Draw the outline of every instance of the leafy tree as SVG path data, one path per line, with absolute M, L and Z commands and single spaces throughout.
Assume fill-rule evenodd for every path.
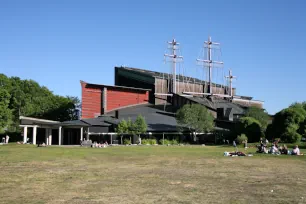
M 299 142 L 301 138 L 302 137 L 300 136 L 305 134 L 306 115 L 306 111 L 304 108 L 304 104 L 295 103 L 288 108 L 284 109 L 276 114 L 275 113 L 274 119 L 272 123 L 272 125 L 269 131 L 269 136 L 271 139 L 274 138 L 281 138 L 282 141 L 289 142 Z
M 248 140 L 247 136 L 244 134 L 242 134 L 238 136 L 237 139 L 238 144 L 242 144 L 243 142 Z
M 0 74 L 0 78 L 1 102 L 0 107 L 1 121 L 0 128 L 8 127 L 9 131 L 19 131 L 19 116 L 28 116 L 60 121 L 76 119 L 78 118 L 78 108 L 79 100 L 75 97 L 69 97 L 71 96 L 64 97 L 53 94 L 47 87 L 41 86 L 36 82 L 32 80 L 22 80 L 18 77 L 7 77 L 3 74 Z
M 199 104 L 193 104 L 191 105 L 187 104 L 177 111 L 177 123 L 183 127 L 187 127 L 190 131 L 200 132 L 204 132 L 206 133 L 212 131 L 214 127 L 214 119 L 211 113 L 203 106 Z
M 246 112 L 245 116 L 247 117 L 251 117 L 255 119 L 260 122 L 262 128 L 264 131 L 267 127 L 269 119 L 269 117 L 268 113 L 264 111 L 264 110 L 257 107 L 250 107 Z
M 255 142 L 259 141 L 260 137 L 262 136 L 261 125 L 259 121 L 251 117 L 242 117 L 237 124 L 237 125 L 238 134 L 245 134 L 249 140 L 251 142 Z
M 125 134 L 128 133 L 128 129 L 129 129 L 127 121 L 123 119 L 124 120 L 121 120 L 116 129 L 117 134 L 120 134 L 121 140 L 121 144 L 123 144 L 122 138 L 124 133 Z
M 140 115 L 138 115 L 133 125 L 134 127 L 134 133 L 138 135 L 140 140 L 140 134 L 146 133 L 147 129 L 147 125 L 145 120 L 144 117 L 143 117 Z
M 8 126 L 11 122 L 11 110 L 9 108 L 9 103 L 10 95 L 7 90 L 3 89 L 0 89 L 0 133 L 4 132 L 4 129 L 8 127 Z
M 117 134 L 120 134 L 121 138 L 121 143 L 122 145 L 122 140 L 123 134 L 135 135 L 139 135 L 145 133 L 147 130 L 147 125 L 144 118 L 140 115 L 138 115 L 138 116 L 134 122 L 129 118 L 127 121 L 123 119 L 124 120 L 121 120 L 116 129 Z M 131 141 L 131 138 L 130 139 Z
M 135 131 L 133 130 L 135 130 L 133 121 L 129 118 L 128 118 L 127 122 L 127 126 L 128 128 L 127 133 L 133 135 L 135 134 Z
M 265 137 L 269 140 L 272 140 L 274 138 L 274 134 L 273 125 L 271 124 L 269 124 L 266 129 L 265 133 Z
M 297 124 L 291 123 L 293 124 L 290 124 L 285 128 L 285 132 L 282 134 L 280 138 L 282 141 L 291 143 L 298 142 L 301 140 L 301 136 L 297 131 L 299 127 Z

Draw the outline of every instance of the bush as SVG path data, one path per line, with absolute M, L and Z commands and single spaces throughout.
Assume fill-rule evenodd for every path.
M 179 144 L 178 140 L 174 139 L 171 141 L 172 146 L 173 145 L 178 145 Z
M 163 145 L 167 145 L 171 144 L 171 141 L 167 139 L 164 139 L 164 143 L 163 144 L 163 139 L 160 139 L 159 142 L 161 145 L 165 144 Z
M 178 145 L 179 144 L 178 140 L 174 139 L 170 140 L 166 139 L 164 141 L 164 145 Z M 161 144 L 163 144 L 163 139 L 160 139 L 159 142 Z
M 157 143 L 156 139 L 143 139 L 142 142 L 143 145 L 147 145 L 148 144 L 153 145 L 157 144 Z
M 148 139 L 142 139 L 141 142 L 141 144 L 145 145 L 149 144 L 149 143 Z
M 150 142 L 151 145 L 153 145 L 157 144 L 157 140 L 155 139 L 151 139 Z
M 124 139 L 124 144 L 126 145 L 130 145 L 131 143 L 130 139 Z
M 238 136 L 237 139 L 238 144 L 242 144 L 245 140 L 248 140 L 247 136 L 244 134 L 242 134 Z

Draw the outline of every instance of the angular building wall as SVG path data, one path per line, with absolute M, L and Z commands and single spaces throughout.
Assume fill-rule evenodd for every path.
M 141 89 L 129 87 L 112 86 L 96 84 L 92 84 L 81 81 L 82 93 L 82 113 L 81 118 L 93 118 L 106 113 L 110 111 L 126 107 L 135 105 L 148 103 L 149 99 L 149 90 L 145 89 Z
M 81 80 L 82 95 L 81 99 L 82 103 L 81 118 L 93 118 L 99 116 L 97 115 L 101 115 L 102 109 L 102 94 L 101 96 L 102 91 L 101 88 L 97 87 L 92 87 L 94 86 L 88 87 L 86 82 L 82 82 Z
M 113 89 L 108 88 L 107 93 L 107 112 L 124 107 L 130 106 L 132 105 L 148 103 L 149 97 L 148 98 L 149 94 L 148 91 L 130 90 L 124 90 L 116 88 L 111 88 Z

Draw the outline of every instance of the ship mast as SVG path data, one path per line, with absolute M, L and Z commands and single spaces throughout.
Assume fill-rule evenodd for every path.
M 236 78 L 237 77 L 232 75 L 232 70 L 229 70 L 229 75 L 225 77 L 228 79 L 229 83 L 229 94 L 232 98 L 233 97 L 232 80 Z
M 213 61 L 212 58 L 212 53 L 213 45 L 218 46 L 220 46 L 220 43 L 213 42 L 212 43 L 211 38 L 209 35 L 208 41 L 205 41 L 204 44 L 205 44 L 204 47 L 208 46 L 207 47 L 207 59 L 197 59 L 198 62 L 202 62 L 204 68 L 208 68 L 209 76 L 209 82 L 208 93 L 211 95 L 213 95 L 212 86 L 212 68 L 216 68 L 212 65 L 217 64 L 223 65 L 223 62 L 217 61 Z
M 169 46 L 170 44 L 171 54 L 166 54 L 163 56 L 170 58 L 172 63 L 172 93 L 176 94 L 177 92 L 176 87 L 177 89 L 176 81 L 177 83 L 176 74 L 176 65 L 178 61 L 183 59 L 183 56 L 178 56 L 176 51 L 179 49 L 179 43 L 174 39 L 170 42 L 168 42 Z
M 222 65 L 225 64 L 221 61 L 217 61 L 213 60 L 212 51 L 214 49 L 218 49 L 216 48 L 220 47 L 220 43 L 214 42 L 213 43 L 210 36 L 209 36 L 207 41 L 204 42 L 204 48 L 207 48 L 207 59 L 203 58 L 199 58 L 195 60 L 198 62 L 200 62 L 204 69 L 208 68 L 208 94 L 207 92 L 206 94 L 204 89 L 203 92 L 183 92 L 184 94 L 199 95 L 215 96 L 226 97 L 230 97 L 229 95 L 223 94 L 219 94 L 213 93 L 213 89 L 212 74 L 213 68 L 218 68 L 217 64 L 218 65 Z
M 169 58 L 171 63 L 172 63 L 172 69 L 171 73 L 172 77 L 171 82 L 172 80 L 172 90 L 171 88 L 168 92 L 170 93 L 155 93 L 155 95 L 166 96 L 172 96 L 177 93 L 177 69 L 176 71 L 177 67 L 176 68 L 177 63 L 181 62 L 183 58 L 183 56 L 178 56 L 177 54 L 177 50 L 179 50 L 179 47 L 180 43 L 178 43 L 174 38 L 172 41 L 168 42 L 170 51 L 170 54 L 164 54 L 165 59 L 166 58 Z

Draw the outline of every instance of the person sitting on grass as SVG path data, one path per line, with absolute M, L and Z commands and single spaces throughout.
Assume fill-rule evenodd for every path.
M 270 150 L 270 153 L 273 154 L 280 154 L 279 150 L 278 149 L 275 144 L 273 144 Z
M 279 149 L 281 154 L 288 154 L 288 149 L 286 145 L 284 145 L 279 148 L 281 149 Z
M 298 145 L 295 145 L 291 153 L 293 155 L 304 155 L 300 153 L 300 149 L 299 149 Z
M 266 145 L 264 144 L 262 139 L 261 137 L 259 143 L 261 144 L 257 145 L 258 150 L 256 151 L 259 153 L 267 153 Z

